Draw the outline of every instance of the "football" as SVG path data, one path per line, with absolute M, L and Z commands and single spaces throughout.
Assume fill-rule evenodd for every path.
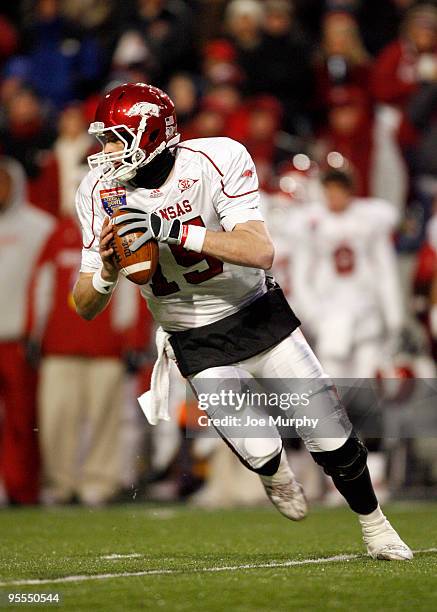
M 134 283 L 139 285 L 143 285 L 149 282 L 156 270 L 159 257 L 159 248 L 156 240 L 150 240 L 134 253 L 130 251 L 130 246 L 137 238 L 141 237 L 142 232 L 132 232 L 122 237 L 117 236 L 117 231 L 122 225 L 114 226 L 114 237 L 112 243 L 115 261 L 121 272 L 125 277 Z M 114 225 L 114 218 L 124 213 L 122 209 L 118 209 L 114 214 L 110 223 Z

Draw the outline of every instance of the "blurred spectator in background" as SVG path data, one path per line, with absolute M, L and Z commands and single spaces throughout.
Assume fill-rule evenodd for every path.
M 249 94 L 269 93 L 275 96 L 282 102 L 285 114 L 284 119 L 284 125 L 285 129 L 297 134 L 308 134 L 309 129 L 308 116 L 308 102 L 313 92 L 313 72 L 311 64 L 311 50 L 300 35 L 300 31 L 294 20 L 292 3 L 283 0 L 267 0 L 264 4 L 264 13 L 260 42 L 241 65 L 246 78 L 246 89 Z
M 59 114 L 57 123 L 58 135 L 51 150 L 42 152 L 39 157 L 39 170 L 37 175 L 33 180 L 29 181 L 30 197 L 34 204 L 57 217 L 73 213 L 75 192 L 80 181 L 88 169 L 86 158 L 90 151 L 93 143 L 88 134 L 83 109 L 79 104 L 70 104 Z
M 27 59 L 23 56 L 13 56 L 7 63 L 1 74 L 2 78 L 0 81 L 0 111 L 1 115 L 0 124 L 3 128 L 5 121 L 5 109 L 9 104 L 11 100 L 20 90 L 24 88 L 29 79 L 29 65 Z
M 233 0 L 226 6 L 225 18 L 224 23 L 226 31 L 231 41 L 237 52 L 238 63 L 247 77 L 255 69 L 252 65 L 253 60 L 257 55 L 261 40 L 261 27 L 264 16 L 264 8 L 263 3 L 258 0 Z
M 282 160 L 281 155 L 284 156 L 284 152 L 279 150 L 277 134 L 280 128 L 283 114 L 283 110 L 281 105 L 278 100 L 270 96 L 265 95 L 252 98 L 245 106 L 246 122 L 246 132 L 240 139 L 249 151 L 255 163 L 260 184 L 263 187 L 271 183 L 276 165 Z
M 330 169 L 322 178 L 325 202 L 315 204 L 303 211 L 304 220 L 295 260 L 294 276 L 295 298 L 300 306 L 301 315 L 315 338 L 318 354 L 327 372 L 334 377 L 372 378 L 382 361 L 392 358 L 401 330 L 404 315 L 394 248 L 392 242 L 392 233 L 398 220 L 395 208 L 384 201 L 356 198 L 352 176 L 348 171 Z
M 118 41 L 113 54 L 111 70 L 108 80 L 112 82 L 117 81 L 120 83 L 127 82 L 152 82 L 157 71 L 156 57 L 154 58 L 141 33 L 135 30 L 128 30 L 122 33 Z
M 414 17 L 411 28 L 415 36 L 416 46 L 420 56 L 417 60 L 416 86 L 411 92 L 404 108 L 404 123 L 411 128 L 412 136 L 409 142 L 403 143 L 406 158 L 410 173 L 412 200 L 410 204 L 410 215 L 406 218 L 403 246 L 416 250 L 426 237 L 426 224 L 432 213 L 432 205 L 437 193 L 437 26 L 437 7 L 425 6 L 416 8 L 412 13 Z
M 111 16 L 111 12 L 113 8 L 114 0 L 61 0 L 62 13 L 72 22 L 87 30 L 96 30 L 104 25 L 108 25 L 108 21 Z
M 294 6 L 292 2 L 285 0 L 266 0 L 265 5 L 265 18 L 263 24 L 264 33 L 260 49 L 260 58 L 262 62 L 258 68 L 258 74 L 260 89 L 274 95 L 283 103 L 285 111 L 284 122 L 284 127 L 298 134 L 305 134 L 307 127 L 306 122 L 308 118 L 308 99 L 313 95 L 314 77 L 311 61 L 312 49 L 303 38 L 301 29 L 294 16 Z
M 234 46 L 228 41 L 224 39 L 216 39 L 207 43 L 203 50 L 202 75 L 206 82 L 210 85 L 230 84 L 237 85 L 241 83 L 243 76 L 241 70 L 236 62 L 237 55 Z
M 182 140 L 185 139 L 184 131 L 186 126 L 193 118 L 198 108 L 199 96 L 194 77 L 188 73 L 175 73 L 168 82 L 167 89 L 169 95 L 174 102 L 178 119 L 178 128 L 182 135 Z
M 88 132 L 82 108 L 77 104 L 70 104 L 60 114 L 58 120 L 58 136 L 54 144 L 53 153 L 46 161 L 39 182 L 45 188 L 41 189 L 47 198 L 47 207 L 49 203 L 48 194 L 52 195 L 50 212 L 59 217 L 74 214 L 74 195 L 81 180 L 88 170 L 86 157 L 89 153 L 93 144 Z
M 19 38 L 18 37 L 18 33 L 10 21 L 4 16 L 0 14 L 0 67 L 2 67 L 6 59 L 16 52 L 18 45 Z
M 86 158 L 94 144 L 88 133 L 84 115 L 81 106 L 76 104 L 66 107 L 59 116 L 58 123 L 58 137 L 54 145 L 54 155 L 57 166 L 59 187 L 59 199 L 58 216 L 74 215 L 74 198 L 77 187 L 84 175 L 88 171 L 88 167 Z
M 368 89 L 370 69 L 370 58 L 362 42 L 357 22 L 352 14 L 344 12 L 330 12 L 325 16 L 322 26 L 322 36 L 320 52 L 316 58 L 316 91 L 315 102 L 322 110 L 325 105 L 329 103 L 332 88 L 339 86 L 353 86 L 363 92 L 363 96 L 368 94 Z
M 122 279 L 119 290 L 101 317 L 89 323 L 77 317 L 72 297 L 72 291 L 80 262 L 82 243 L 81 233 L 76 220 L 68 216 L 60 220 L 46 241 L 34 271 L 29 301 L 28 335 L 40 348 L 42 357 L 38 395 L 39 426 L 44 478 L 43 503 L 69 503 L 75 496 L 87 505 L 100 505 L 112 499 L 121 487 L 121 425 L 124 396 L 124 375 L 123 352 L 129 349 L 125 342 L 125 335 L 136 322 L 139 296 L 136 286 Z
M 165 84 L 174 72 L 195 69 L 197 62 L 197 54 L 194 44 L 193 21 L 193 15 L 188 5 L 181 0 L 138 0 L 125 2 L 117 9 L 125 16 L 118 25 L 121 33 L 131 30 L 139 32 L 151 57 L 151 61 L 156 68 L 155 79 L 157 84 Z
M 412 96 L 420 87 L 422 83 L 436 80 L 436 59 L 435 55 L 437 47 L 437 8 L 431 4 L 423 4 L 412 8 L 406 15 L 399 38 L 387 46 L 378 57 L 374 68 L 373 79 L 373 90 L 377 100 L 397 107 L 405 111 Z
M 43 105 L 34 92 L 29 89 L 19 89 L 8 101 L 5 109 L 6 113 L 6 122 L 0 133 L 0 146 L 5 154 L 12 156 L 22 163 L 28 179 L 29 198 L 32 203 L 45 210 L 52 211 L 56 209 L 56 194 L 53 194 L 51 178 L 44 173 L 43 181 L 43 170 L 50 157 L 50 152 L 55 139 L 55 132 L 47 118 Z
M 405 184 L 409 181 L 396 158 L 395 145 L 396 141 L 402 147 L 408 167 L 412 175 L 413 188 L 416 192 L 414 176 L 426 166 L 425 172 L 430 172 L 430 156 L 428 152 L 431 145 L 433 156 L 434 146 L 427 137 L 428 129 L 428 120 L 433 109 L 433 90 L 437 81 L 437 8 L 431 4 L 420 4 L 410 9 L 405 18 L 399 38 L 390 44 L 382 51 L 375 64 L 372 79 L 373 92 L 376 99 L 381 105 L 377 113 L 377 126 L 382 145 L 391 148 L 391 152 L 377 160 L 380 177 L 378 183 L 381 188 L 387 177 L 395 177 L 392 183 Z M 420 226 L 417 231 L 415 248 L 423 237 L 425 219 L 429 212 L 425 213 L 421 210 L 416 214 L 425 218 L 421 220 L 417 220 Z M 419 207 L 429 209 L 429 203 L 423 201 Z M 419 154 L 416 150 L 418 143 L 424 145 Z M 435 163 L 431 160 L 431 171 Z M 404 192 L 409 188 L 407 183 Z
M 214 85 L 208 88 L 204 94 L 202 100 L 202 104 L 206 106 L 213 107 L 224 115 L 227 120 L 231 120 L 233 116 L 241 110 L 242 96 L 239 88 L 232 84 L 226 83 Z M 242 120 L 243 118 L 240 114 L 237 120 Z M 232 129 L 237 129 L 237 125 L 234 125 Z
M 247 121 L 246 113 L 242 105 L 241 92 L 237 87 L 231 84 L 222 83 L 212 86 L 207 90 L 201 100 L 199 110 L 192 120 L 186 127 L 184 133 L 185 138 L 209 137 L 226 135 L 233 138 L 237 138 L 241 140 L 245 132 Z
M 59 107 L 68 102 L 85 96 L 96 87 L 96 83 L 101 75 L 101 51 L 96 40 L 90 33 L 86 33 L 64 17 L 61 12 L 61 4 L 59 0 L 35 0 L 34 11 L 30 17 L 29 23 L 23 34 L 23 39 L 30 67 L 29 75 L 30 83 L 41 96 L 49 100 L 55 107 Z
M 355 9 L 358 19 L 366 48 L 372 55 L 376 55 L 388 44 L 398 36 L 398 32 L 406 10 L 416 3 L 418 0 L 367 0 L 359 2 Z
M 326 165 L 326 159 L 330 152 L 341 155 L 351 163 L 356 173 L 356 196 L 365 197 L 372 194 L 372 163 L 374 151 L 374 131 L 372 110 L 369 108 L 368 97 L 361 89 L 354 86 L 338 86 L 329 90 L 327 122 L 316 143 L 314 153 L 317 159 L 322 165 Z
M 0 158 L 0 250 L 2 264 L 0 274 L 0 380 L 1 437 L 0 442 L 0 478 L 3 482 L 9 502 L 20 504 L 36 503 L 38 499 L 38 459 L 35 408 L 35 395 L 36 373 L 27 361 L 25 346 L 25 328 L 28 288 L 36 261 L 43 244 L 53 225 L 52 219 L 45 213 L 27 204 L 25 196 L 25 175 L 19 163 L 9 158 Z
M 185 127 L 184 136 L 186 139 L 199 138 L 207 138 L 221 136 L 225 133 L 226 119 L 225 114 L 212 103 L 204 103 L 200 108 L 189 125 Z

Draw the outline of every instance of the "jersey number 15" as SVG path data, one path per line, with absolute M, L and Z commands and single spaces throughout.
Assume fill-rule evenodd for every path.
M 209 267 L 202 271 L 196 270 L 188 272 L 183 275 L 187 282 L 194 285 L 202 283 L 214 277 L 223 272 L 223 262 L 215 257 L 187 251 L 183 247 L 176 245 L 169 245 L 170 249 L 177 264 L 185 268 L 191 267 L 205 260 Z M 180 288 L 176 281 L 168 281 L 163 274 L 161 266 L 158 264 L 156 271 L 152 279 L 151 287 L 155 296 L 160 297 L 166 296 L 180 291 Z M 188 221 L 189 225 L 190 224 L 206 227 L 200 215 Z

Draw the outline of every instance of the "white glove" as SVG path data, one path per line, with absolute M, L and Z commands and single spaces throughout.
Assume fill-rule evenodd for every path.
M 135 207 L 130 206 L 123 209 L 123 214 L 113 219 L 114 225 L 124 225 L 117 233 L 121 237 L 132 232 L 136 232 L 140 231 L 144 234 L 130 245 L 130 249 L 133 253 L 147 242 L 152 239 L 171 244 L 181 244 L 182 225 L 179 219 L 168 221 L 164 219 L 156 213 L 149 213 Z

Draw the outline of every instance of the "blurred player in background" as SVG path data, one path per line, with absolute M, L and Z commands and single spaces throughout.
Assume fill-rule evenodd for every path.
M 350 173 L 342 170 L 329 170 L 322 178 L 325 202 L 312 205 L 302 212 L 303 218 L 298 249 L 296 249 L 295 269 L 296 301 L 300 304 L 304 319 L 316 340 L 317 351 L 326 370 L 334 377 L 372 378 L 378 367 L 382 367 L 393 354 L 398 343 L 403 321 L 402 296 L 392 237 L 397 221 L 397 212 L 387 201 L 355 197 L 353 179 Z
M 116 286 L 119 274 L 111 244 L 115 230 L 121 236 L 135 230 L 144 234 L 129 247 L 134 251 L 153 238 L 159 242 L 159 266 L 150 283 L 141 288 L 159 328 L 157 335 L 158 358 L 152 378 L 151 393 L 143 402 L 143 408 L 152 424 L 169 415 L 163 399 L 168 382 L 169 358 L 175 358 L 179 368 L 197 394 L 209 383 L 214 390 L 221 379 L 230 380 L 239 388 L 240 379 L 256 379 L 268 391 L 277 393 L 286 378 L 309 379 L 316 390 L 312 395 L 321 421 L 329 428 L 329 436 L 318 437 L 310 427 L 299 432 L 315 461 L 323 467 L 359 518 L 368 552 L 374 559 L 412 559 L 412 554 L 382 513 L 374 493 L 366 463 L 367 451 L 355 434 L 335 391 L 299 329 L 299 323 L 278 285 L 267 279 L 265 272 L 273 265 L 274 249 L 259 210 L 258 180 L 253 162 L 244 147 L 235 141 L 223 138 L 200 139 L 179 143 L 174 105 L 167 95 L 155 87 L 139 83 L 119 86 L 107 93 L 101 101 L 90 129 L 103 144 L 102 152 L 89 157 L 91 170 L 78 189 L 77 207 L 83 230 L 83 249 L 81 271 L 74 290 L 74 298 L 78 312 L 84 319 L 92 319 L 105 309 Z M 308 512 L 303 490 L 287 463 L 277 426 L 268 424 L 259 438 L 235 436 L 221 421 L 217 428 L 221 436 L 247 467 L 258 474 L 269 498 L 281 513 L 293 520 L 301 520 Z M 109 223 L 109 217 L 121 206 L 127 213 L 116 218 L 122 229 Z M 223 407 L 210 408 L 207 415 L 221 418 Z
M 331 169 L 322 176 L 324 201 L 309 206 L 303 213 L 300 241 L 295 260 L 296 299 L 300 305 L 308 329 L 314 338 L 318 354 L 324 367 L 335 378 L 369 379 L 375 377 L 378 372 L 394 372 L 393 361 L 400 344 L 400 335 L 403 322 L 403 310 L 399 276 L 392 236 L 397 220 L 397 213 L 393 206 L 383 200 L 356 197 L 353 177 L 349 171 Z M 388 497 L 385 482 L 385 455 L 380 449 L 381 441 L 373 441 L 368 461 L 370 471 L 380 499 Z M 336 491 L 331 491 L 329 502 L 340 501 Z M 354 400 L 359 411 L 358 397 Z
M 27 294 L 32 273 L 41 248 L 54 223 L 49 215 L 26 203 L 24 171 L 18 162 L 9 158 L 0 158 L 0 255 L 2 264 L 0 274 L 0 416 L 0 478 L 4 483 L 7 499 L 10 503 L 23 504 L 38 503 L 38 461 L 35 406 L 36 373 L 28 362 L 25 345 Z

